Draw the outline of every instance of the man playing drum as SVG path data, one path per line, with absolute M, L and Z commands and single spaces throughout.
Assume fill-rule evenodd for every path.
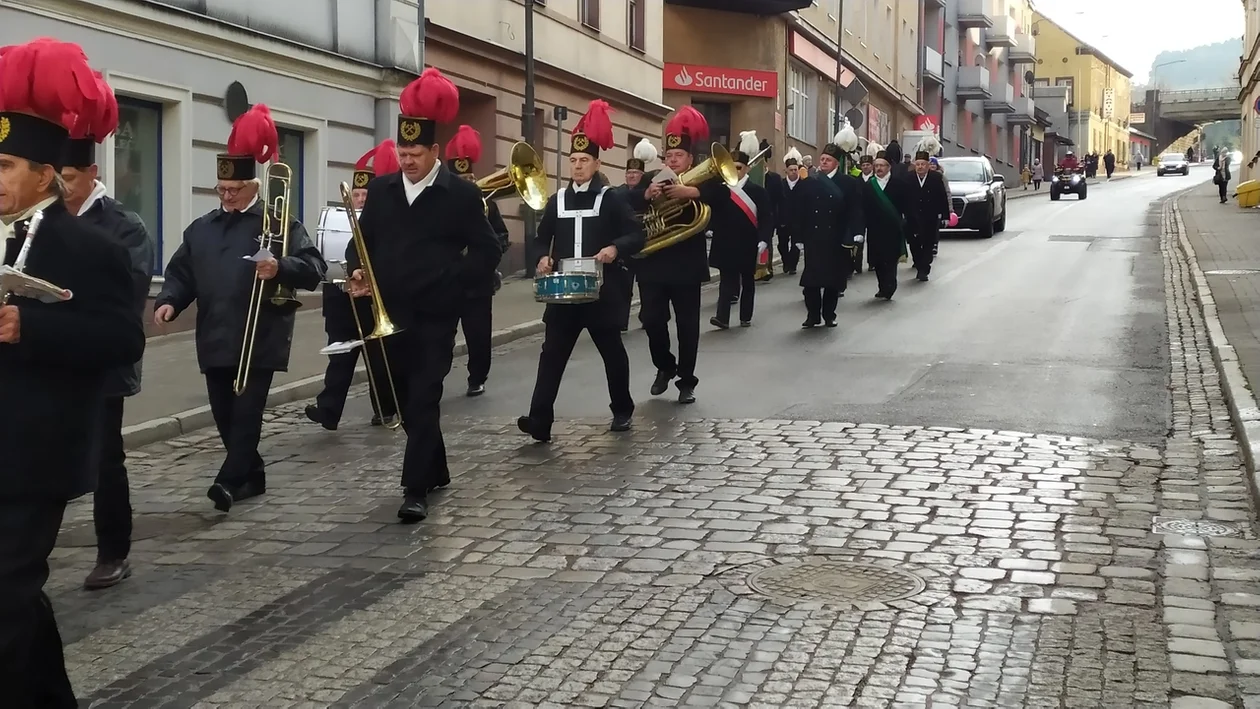
M 540 279 L 547 279 L 559 263 L 561 272 L 577 258 L 604 270 L 603 283 L 594 302 L 547 304 L 543 319 L 547 326 L 529 415 L 518 418 L 518 428 L 538 441 L 550 441 L 554 404 L 565 369 L 581 331 L 588 331 L 604 362 L 611 403 L 612 431 L 629 431 L 634 407 L 630 391 L 629 359 L 620 336 L 628 279 L 613 270 L 625 267 L 619 260 L 635 255 L 645 244 L 644 230 L 621 192 L 610 189 L 600 170 L 599 152 L 615 145 L 608 103 L 595 99 L 572 132 L 570 156 L 571 185 L 549 198 L 537 234 L 537 243 L 546 253 L 536 266 Z

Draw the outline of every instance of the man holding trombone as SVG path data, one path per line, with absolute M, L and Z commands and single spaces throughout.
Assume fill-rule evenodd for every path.
M 291 214 L 291 172 L 279 159 L 277 130 L 267 107 L 259 103 L 235 121 L 224 153 L 216 161 L 220 207 L 194 221 L 183 233 L 183 241 L 168 263 L 163 288 L 155 303 L 154 321 L 160 325 L 169 322 L 196 302 L 196 347 L 199 365 L 206 379 L 209 404 L 227 455 L 207 495 L 216 509 L 227 513 L 234 503 L 263 494 L 266 489 L 264 463 L 258 452 L 264 410 L 274 372 L 286 371 L 293 337 L 295 301 L 283 295 L 295 289 L 315 290 L 323 279 L 326 265 L 301 223 Z M 280 185 L 282 194 L 260 193 L 263 178 L 271 185 Z M 260 180 L 256 165 L 272 163 Z
M 451 368 L 458 318 L 464 303 L 466 283 L 491 279 L 501 257 L 499 240 L 489 224 L 480 189 L 456 176 L 439 159 L 437 124 L 455 120 L 459 109 L 458 89 L 435 68 L 428 68 L 401 92 L 397 141 L 401 172 L 374 179 L 369 183 L 367 200 L 346 253 L 350 291 L 354 297 L 372 296 L 378 331 L 395 333 L 385 339 L 388 362 L 396 366 L 385 372 L 373 371 L 372 384 L 379 397 L 396 395 L 407 438 L 402 475 L 404 499 L 397 513 L 402 522 L 419 522 L 427 517 L 429 491 L 449 484 L 450 478 L 440 423 L 440 406 L 444 381 Z

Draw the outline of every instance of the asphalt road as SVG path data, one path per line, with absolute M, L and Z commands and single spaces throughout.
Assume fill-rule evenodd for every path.
M 874 275 L 857 276 L 840 304 L 838 329 L 800 330 L 805 311 L 795 279 L 781 277 L 759 287 L 753 328 L 713 331 L 707 323 L 716 293 L 706 291 L 697 404 L 680 408 L 674 392 L 651 398 L 647 392 L 654 374 L 642 330 L 627 333 L 639 417 L 785 419 L 982 428 L 1136 440 L 1160 440 L 1168 430 L 1166 318 L 1157 221 L 1151 203 L 1208 178 L 1208 170 L 1199 168 L 1188 178 L 1146 176 L 1093 186 L 1088 199 L 1050 202 L 1048 195 L 1012 201 L 1007 231 L 985 241 L 965 233 L 946 236 L 929 284 L 917 283 L 907 265 L 901 269 L 901 285 L 893 302 L 874 301 Z M 497 351 L 485 397 L 464 399 L 464 361 L 458 360 L 447 384 L 446 414 L 492 417 L 513 416 L 527 412 L 541 339 L 532 337 Z M 556 410 L 558 436 L 564 419 L 608 417 L 603 367 L 593 346 L 584 337 L 570 362 Z M 358 399 L 355 414 L 366 416 L 365 400 Z

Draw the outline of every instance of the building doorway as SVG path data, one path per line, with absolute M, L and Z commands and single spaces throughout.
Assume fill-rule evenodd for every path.
M 702 145 L 693 147 L 696 164 L 708 159 L 710 143 L 715 142 L 727 147 L 731 147 L 731 104 L 722 102 L 704 102 L 692 101 L 693 107 L 704 116 L 709 125 L 711 138 Z

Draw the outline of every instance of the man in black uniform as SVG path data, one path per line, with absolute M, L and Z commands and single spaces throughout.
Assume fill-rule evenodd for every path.
M 720 329 L 728 329 L 732 298 L 740 303 L 740 327 L 750 327 L 754 308 L 755 286 L 754 278 L 759 254 L 767 249 L 772 239 L 774 216 L 766 189 L 748 179 L 749 163 L 758 147 L 755 131 L 742 133 L 741 143 L 731 154 L 739 173 L 739 183 L 732 187 L 722 184 L 720 188 L 729 192 L 729 199 L 714 203 L 710 225 L 713 235 L 709 264 L 720 271 L 720 284 L 716 313 L 709 323 Z
M 645 240 L 643 229 L 623 195 L 609 187 L 600 172 L 599 151 L 614 147 L 613 130 L 607 102 L 595 99 L 572 132 L 570 156 L 571 184 L 549 199 L 538 230 L 537 245 L 547 254 L 540 258 L 536 272 L 542 276 L 551 273 L 564 258 L 593 258 L 604 265 L 604 279 L 598 300 L 587 304 L 547 304 L 544 315 L 546 331 L 529 415 L 518 418 L 518 428 L 538 441 L 550 441 L 555 401 L 568 360 L 581 332 L 586 329 L 604 361 L 612 415 L 611 431 L 617 432 L 630 430 L 634 404 L 630 391 L 630 363 L 619 333 L 627 279 L 618 274 L 610 277 L 610 272 L 625 269 L 621 260 L 638 252 Z
M 80 47 L 46 39 L 9 48 L 0 61 L 0 169 L 0 241 L 4 249 L 4 263 L 56 285 L 69 300 L 12 295 L 0 308 L 0 399 L 9 414 L 0 430 L 4 464 L 0 471 L 0 686 L 5 707 L 69 709 L 78 706 L 67 673 L 52 604 L 42 590 L 49 574 L 47 559 L 54 548 L 67 501 L 93 491 L 100 461 L 96 451 L 110 374 L 141 359 L 145 343 L 142 322 L 135 308 L 131 259 L 123 246 L 66 209 L 58 172 L 65 154 L 71 116 L 96 114 L 95 97 L 84 95 L 93 75 Z
M 489 278 L 481 278 L 478 273 L 471 282 L 465 284 L 465 299 L 460 318 L 467 350 L 468 364 L 468 380 L 467 396 L 476 397 L 485 393 L 485 385 L 491 365 L 492 319 L 492 301 L 501 286 L 501 275 L 496 269 Z M 481 158 L 482 146 L 478 132 L 469 125 L 461 125 L 446 147 L 446 159 L 452 173 L 468 182 L 475 184 L 474 165 Z M 509 234 L 496 202 L 486 201 L 486 216 L 499 241 L 501 255 L 509 250 Z
M 397 139 L 401 172 L 372 180 L 359 224 L 383 304 L 403 331 L 386 339 L 386 350 L 392 364 L 407 440 L 402 473 L 404 500 L 397 514 L 403 522 L 417 522 L 428 516 L 428 492 L 451 483 L 440 425 L 440 407 L 444 379 L 451 369 L 456 331 L 466 283 L 491 278 L 501 256 L 500 243 L 486 217 L 482 195 L 475 186 L 455 176 L 439 159 L 436 125 L 454 120 L 459 108 L 458 89 L 435 68 L 428 68 L 401 92 Z M 359 298 L 370 293 L 353 243 L 347 249 L 351 294 Z
M 920 151 L 915 154 L 914 173 L 905 179 L 909 185 L 914 208 L 913 237 L 909 245 L 919 282 L 928 282 L 941 227 L 948 224 L 950 201 L 942 174 L 930 170 L 930 154 L 926 151 Z
M 625 183 L 615 188 L 629 203 L 630 193 L 640 186 L 648 165 L 659 157 L 657 147 L 644 137 L 633 149 L 633 157 L 627 160 L 625 171 Z M 625 333 L 628 329 L 630 312 L 633 298 L 634 272 L 628 268 L 614 269 L 616 275 L 621 275 L 626 280 L 622 302 L 620 331 Z
M 81 131 L 85 136 L 69 139 L 61 174 L 66 186 L 64 201 L 67 209 L 126 248 L 130 257 L 134 310 L 141 319 L 146 308 L 154 265 L 155 243 L 139 216 L 108 195 L 105 186 L 97 179 L 96 144 L 116 130 L 118 119 L 117 104 L 112 90 L 104 80 L 99 79 L 103 100 L 98 118 Z M 132 522 L 125 453 L 122 434 L 124 399 L 140 392 L 141 362 L 137 362 L 110 372 L 105 389 L 106 399 L 101 426 L 99 477 L 94 499 L 93 511 L 98 550 L 96 564 L 83 583 L 87 590 L 98 590 L 116 585 L 131 575 L 129 562 Z
M 657 371 L 651 390 L 653 396 L 663 394 L 676 377 L 679 391 L 678 403 L 687 404 L 695 402 L 694 390 L 698 383 L 695 373 L 699 342 L 701 286 L 710 279 L 705 237 L 700 233 L 631 263 L 640 285 L 641 308 L 640 317 L 648 336 L 652 359 Z M 709 127 L 703 116 L 692 106 L 683 106 L 666 126 L 665 165 L 678 177 L 693 167 L 693 149 L 709 136 Z M 663 184 L 655 181 L 631 192 L 631 207 L 642 214 L 658 199 L 702 201 L 710 204 L 727 197 L 725 187 L 718 180 L 709 180 L 697 188 L 674 182 Z M 671 307 L 677 320 L 678 357 L 673 356 L 668 325 Z M 694 219 L 694 207 L 688 206 L 683 210 L 682 221 Z
M 385 363 L 380 343 L 367 343 L 348 351 L 330 355 L 324 378 L 324 387 L 316 398 L 316 403 L 305 408 L 306 418 L 332 432 L 338 428 L 360 355 L 365 351 L 373 372 L 384 372 Z M 344 281 L 333 280 L 322 285 L 322 312 L 329 345 L 358 340 L 361 335 L 359 327 L 365 335 L 375 328 L 375 320 L 369 300 L 351 298 L 345 290 Z M 384 141 L 360 158 L 353 173 L 351 195 L 354 210 L 362 210 L 367 194 L 367 184 L 373 177 L 397 172 L 399 168 L 395 142 L 391 139 Z M 396 402 L 387 395 L 384 402 L 377 401 L 375 389 L 369 388 L 369 397 L 373 411 L 372 426 L 391 425 L 397 413 Z
M 864 231 L 861 206 L 861 181 L 841 173 L 839 161 L 844 152 L 839 143 L 842 137 L 838 134 L 836 139 L 826 145 L 819 161 L 820 170 L 817 176 L 804 181 L 803 205 L 799 209 L 818 211 L 817 219 L 802 215 L 797 217 L 805 226 L 794 232 L 806 253 L 804 270 L 800 281 L 807 309 L 807 317 L 801 327 L 808 329 L 825 323 L 827 327 L 836 327 L 836 309 L 853 269 L 853 252 Z
M 272 257 L 252 262 L 260 250 L 265 210 L 272 207 L 259 198 L 260 184 L 256 164 L 278 160 L 276 127 L 266 106 L 258 103 L 235 121 L 225 154 L 218 155 L 216 162 L 221 207 L 195 220 L 184 232 L 183 241 L 166 266 L 164 285 L 155 302 L 154 319 L 159 326 L 171 321 L 196 302 L 196 346 L 199 365 L 206 381 L 209 404 L 227 455 L 207 495 L 219 511 L 228 512 L 234 503 L 262 495 L 266 492 L 265 465 L 258 451 L 265 406 L 274 372 L 287 370 L 294 327 L 294 306 L 275 306 L 269 301 L 278 288 L 264 286 L 251 363 L 244 382 L 236 382 L 244 342 L 249 295 L 257 278 L 294 289 L 315 290 L 324 278 L 326 265 L 299 221 L 290 222 L 288 256 L 280 256 L 281 243 L 271 244 Z M 272 231 L 278 232 L 277 215 L 271 215 Z
M 770 169 L 773 153 L 767 140 L 762 138 L 758 147 L 758 152 L 765 151 L 764 163 L 766 167 L 764 175 L 764 187 L 768 196 L 770 210 L 774 217 L 771 227 L 772 234 L 779 230 L 781 221 L 780 213 L 783 208 L 786 197 L 786 186 L 782 175 Z M 761 280 L 770 281 L 774 275 L 774 267 L 773 258 L 769 257 L 767 261 L 765 274 Z
M 877 152 L 872 162 L 873 174 L 865 180 L 863 194 L 863 211 L 866 228 L 865 242 L 869 261 L 878 281 L 878 290 L 875 298 L 891 300 L 897 288 L 897 265 L 906 259 L 906 237 L 913 210 L 911 204 L 910 183 L 905 180 L 894 180 L 891 174 L 892 166 L 883 150 Z

